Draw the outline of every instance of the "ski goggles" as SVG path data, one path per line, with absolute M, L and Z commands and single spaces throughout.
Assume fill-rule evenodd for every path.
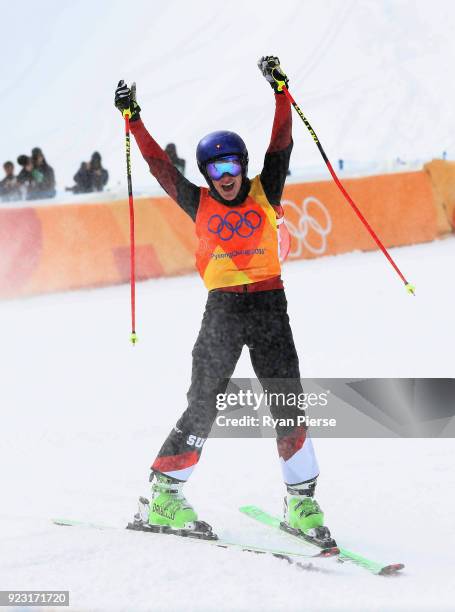
M 221 158 L 208 163 L 207 162 L 206 168 L 208 176 L 213 180 L 218 180 L 226 173 L 234 177 L 240 175 L 242 171 L 242 165 L 240 160 L 238 156 L 229 156 L 227 157 Z

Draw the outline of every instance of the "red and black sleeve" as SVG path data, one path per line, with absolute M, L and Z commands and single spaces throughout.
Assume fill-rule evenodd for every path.
M 289 166 L 290 157 L 293 145 L 292 136 L 292 121 L 291 106 L 289 101 L 284 94 L 276 94 L 275 97 L 276 106 L 271 138 L 269 146 L 265 156 L 263 169 L 260 176 L 261 182 L 267 197 L 270 203 L 276 206 L 280 205 L 281 198 Z
M 195 221 L 200 198 L 200 188 L 189 181 L 173 164 L 166 153 L 158 144 L 149 133 L 145 127 L 141 119 L 130 123 L 130 128 L 142 154 L 149 167 L 152 174 L 170 197 Z

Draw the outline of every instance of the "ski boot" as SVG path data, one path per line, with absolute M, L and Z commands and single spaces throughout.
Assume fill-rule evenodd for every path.
M 139 497 L 138 511 L 130 528 L 139 530 L 170 534 L 201 539 L 217 539 L 210 525 L 203 521 L 199 521 L 196 513 L 183 494 L 182 489 L 185 483 L 155 472 L 152 476 L 152 496 L 151 503 L 144 497 Z
M 328 528 L 324 524 L 324 515 L 318 503 L 313 497 L 316 484 L 316 478 L 314 480 L 299 484 L 287 486 L 287 495 L 284 499 L 284 520 L 281 524 L 282 529 L 324 549 L 336 547 L 336 542 L 332 537 Z

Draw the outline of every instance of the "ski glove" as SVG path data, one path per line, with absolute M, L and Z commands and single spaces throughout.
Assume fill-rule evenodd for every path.
M 130 121 L 135 121 L 140 119 L 140 113 L 141 109 L 136 100 L 136 84 L 132 82 L 131 89 L 127 86 L 123 80 L 120 80 L 115 91 L 115 106 L 119 109 L 122 114 L 125 110 L 129 109 L 131 113 Z
M 275 56 L 263 56 L 258 62 L 258 67 L 265 78 L 269 82 L 275 93 L 282 94 L 282 90 L 283 86 L 289 87 L 288 86 L 289 81 L 287 76 L 281 68 L 279 58 Z

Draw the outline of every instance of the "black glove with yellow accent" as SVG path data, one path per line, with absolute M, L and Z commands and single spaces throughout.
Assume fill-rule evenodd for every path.
M 130 121 L 135 121 L 140 119 L 140 113 L 141 109 L 136 100 L 136 84 L 132 82 L 131 89 L 127 86 L 123 80 L 120 80 L 115 91 L 115 105 L 124 116 L 124 112 L 128 110 L 130 111 Z
M 282 88 L 284 86 L 288 87 L 289 80 L 287 76 L 281 68 L 279 58 L 275 56 L 263 56 L 258 62 L 258 67 L 263 75 L 270 84 L 276 93 L 283 93 Z

